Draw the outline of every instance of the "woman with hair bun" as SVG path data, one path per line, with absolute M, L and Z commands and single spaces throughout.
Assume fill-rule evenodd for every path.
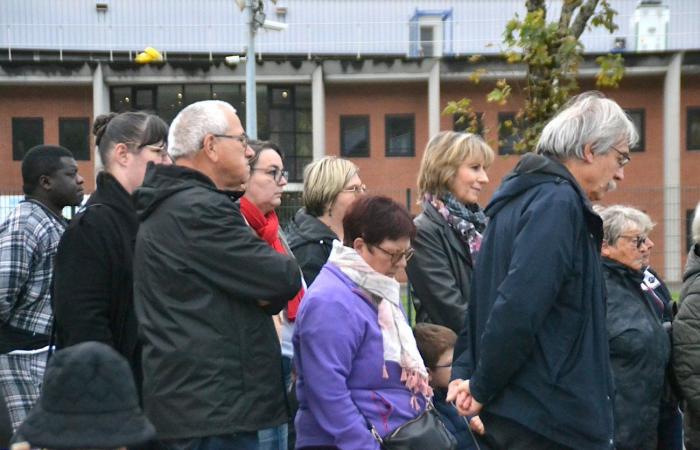
M 85 341 L 99 341 L 110 345 L 122 354 L 130 363 L 140 392 L 141 375 L 140 348 L 137 342 L 137 324 L 133 308 L 132 259 L 139 221 L 130 194 L 142 184 L 148 163 L 170 163 L 167 151 L 168 125 L 157 116 L 140 112 L 127 112 L 119 114 L 113 113 L 95 118 L 93 131 L 100 158 L 105 169 L 97 175 L 96 189 L 80 212 L 74 217 L 59 244 L 55 264 L 53 302 L 57 348 L 67 347 Z

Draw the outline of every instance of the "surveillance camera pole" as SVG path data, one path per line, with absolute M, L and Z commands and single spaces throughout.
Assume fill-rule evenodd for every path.
M 246 132 L 251 139 L 257 139 L 257 116 L 256 93 L 256 74 L 255 51 L 255 37 L 258 26 L 255 20 L 255 5 L 258 5 L 258 0 L 246 0 L 246 9 L 249 28 L 246 63 Z

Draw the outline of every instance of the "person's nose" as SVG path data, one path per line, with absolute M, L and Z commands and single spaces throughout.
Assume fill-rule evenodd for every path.
M 78 185 L 82 185 L 84 183 L 84 179 L 80 174 L 76 174 L 76 182 Z
M 624 179 L 624 168 L 620 167 L 616 170 L 616 171 L 613 178 L 617 181 L 623 181 Z
M 487 174 L 484 168 L 481 168 L 479 172 L 479 175 L 477 179 L 481 184 L 488 184 L 490 180 L 489 179 Z
M 246 146 L 246 148 L 244 154 L 246 158 L 246 159 L 250 159 L 254 156 L 254 152 L 252 148 L 250 146 Z
M 399 268 L 404 269 L 407 265 L 407 260 L 405 255 L 402 255 L 398 262 L 397 260 L 396 266 Z
M 654 243 L 651 239 L 647 237 L 645 244 L 647 248 L 647 250 L 651 250 L 654 246 L 655 245 Z

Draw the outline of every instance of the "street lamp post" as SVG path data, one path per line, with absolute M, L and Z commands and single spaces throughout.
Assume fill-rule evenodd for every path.
M 257 139 L 257 113 L 256 90 L 255 44 L 255 36 L 259 25 L 256 22 L 254 2 L 258 4 L 258 0 L 246 0 L 247 21 L 249 26 L 246 65 L 246 132 L 251 139 Z

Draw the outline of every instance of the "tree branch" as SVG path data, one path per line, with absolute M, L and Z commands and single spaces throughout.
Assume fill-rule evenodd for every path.
M 564 34 L 565 30 L 569 27 L 573 14 L 574 10 L 580 6 L 583 0 L 565 0 L 563 3 L 558 28 L 560 32 Z
M 539 9 L 542 9 L 544 13 L 545 18 L 546 16 L 546 10 L 545 1 L 543 0 L 527 0 L 526 3 L 526 7 L 528 12 L 530 13 L 535 11 Z
M 598 4 L 599 0 L 587 0 L 585 4 L 581 7 L 571 27 L 571 34 L 577 39 L 579 38 L 585 29 L 586 25 L 593 14 Z

